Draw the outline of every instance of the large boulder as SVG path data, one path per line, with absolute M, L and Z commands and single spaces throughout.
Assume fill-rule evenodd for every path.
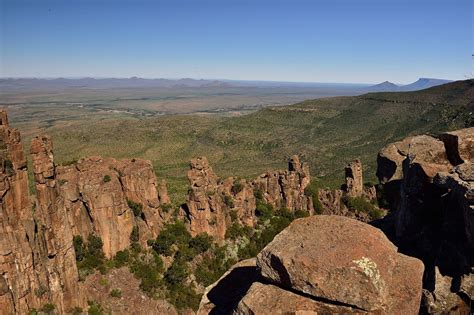
M 257 264 L 263 277 L 280 287 L 313 297 L 352 307 L 364 311 L 389 313 L 414 314 L 418 312 L 422 289 L 423 265 L 421 261 L 398 253 L 396 248 L 381 231 L 371 226 L 355 220 L 339 216 L 326 216 L 322 215 L 296 220 L 261 251 L 257 258 Z
M 319 215 L 296 220 L 261 251 L 256 260 L 247 260 L 236 265 L 218 281 L 206 289 L 202 299 L 198 314 L 332 314 L 336 313 L 353 314 L 373 313 L 378 314 L 418 314 L 422 291 L 423 264 L 418 260 L 398 253 L 396 248 L 381 231 L 363 222 L 340 216 Z

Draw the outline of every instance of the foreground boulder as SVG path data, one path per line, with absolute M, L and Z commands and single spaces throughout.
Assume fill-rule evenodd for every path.
M 320 313 L 361 313 L 418 314 L 422 291 L 423 264 L 419 260 L 398 253 L 396 248 L 380 230 L 364 223 L 346 217 L 321 215 L 296 220 L 263 249 L 257 257 L 256 267 L 259 277 L 254 277 L 253 283 L 247 283 L 243 286 L 249 289 L 242 296 L 237 304 L 234 299 L 231 306 L 234 314 L 265 314 L 269 312 L 282 314 L 308 311 Z M 200 314 L 208 314 L 226 306 L 221 304 L 210 310 L 208 304 L 201 302 Z M 229 280 L 225 276 L 212 286 L 214 291 Z M 204 295 L 203 301 L 210 298 L 209 291 Z M 224 285 L 221 294 L 229 290 Z M 238 267 L 232 272 L 237 273 Z

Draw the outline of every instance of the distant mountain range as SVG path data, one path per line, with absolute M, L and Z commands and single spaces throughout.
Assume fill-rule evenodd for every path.
M 354 95 L 369 92 L 388 92 L 411 91 L 419 90 L 447 83 L 452 81 L 439 79 L 425 78 L 421 78 L 416 82 L 406 85 L 398 85 L 388 81 L 375 85 L 371 86 L 367 84 L 356 84 L 296 82 L 260 81 L 230 80 L 217 80 L 185 78 L 181 79 L 148 79 L 136 77 L 126 78 L 95 78 L 87 77 L 85 78 L 54 78 L 50 79 L 42 78 L 0 78 L 0 90 L 5 91 L 30 89 L 34 90 L 51 89 L 55 90 L 60 89 L 103 89 L 126 88 L 216 88 L 239 87 L 258 87 L 277 88 L 281 87 L 294 88 L 301 88 L 340 89 L 351 90 Z
M 452 82 L 452 81 L 448 80 L 431 78 L 420 78 L 415 82 L 405 85 L 398 85 L 388 81 L 383 82 L 379 84 L 364 88 L 362 89 L 367 92 L 392 92 L 409 91 L 413 91 L 420 90 Z

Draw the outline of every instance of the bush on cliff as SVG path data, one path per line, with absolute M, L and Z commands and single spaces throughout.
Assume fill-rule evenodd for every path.
M 383 216 L 383 214 L 381 210 L 373 204 L 363 197 L 350 197 L 346 195 L 342 199 L 343 202 L 351 211 L 367 213 L 372 220 L 379 219 Z
M 143 205 L 135 202 L 131 200 L 127 199 L 127 202 L 128 206 L 132 211 L 135 217 L 139 217 L 142 215 Z
M 80 280 L 83 280 L 87 275 L 91 274 L 94 270 L 98 270 L 102 273 L 104 273 L 106 269 L 105 264 L 105 255 L 103 251 L 103 243 L 100 237 L 92 234 L 89 234 L 86 244 L 84 242 L 81 236 L 73 236 L 73 243 L 76 255 L 76 261 L 79 273 Z

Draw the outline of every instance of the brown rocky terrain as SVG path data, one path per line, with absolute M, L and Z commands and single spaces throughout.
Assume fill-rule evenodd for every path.
M 228 313 L 241 314 L 266 314 L 270 309 L 279 314 L 306 312 L 319 313 L 342 313 L 361 314 L 366 313 L 399 314 L 417 314 L 419 308 L 422 290 L 423 265 L 421 261 L 398 253 L 396 248 L 381 231 L 369 225 L 346 217 L 321 215 L 296 220 L 260 252 L 255 261 L 251 260 L 237 265 L 216 283 L 206 290 L 198 314 Z
M 246 237 L 258 237 L 260 246 L 250 257 L 261 251 L 257 258 L 240 262 L 206 290 L 198 313 L 266 314 L 270 310 L 280 314 L 309 312 L 334 313 L 414 314 L 420 311 L 432 314 L 452 312 L 466 313 L 474 298 L 474 127 L 434 136 L 414 136 L 386 146 L 379 152 L 377 173 L 382 189 L 364 186 L 361 160 L 351 161 L 345 168 L 345 183 L 338 190 L 316 189 L 312 188 L 309 168 L 296 156 L 291 157 L 287 170 L 269 171 L 252 180 L 218 177 L 204 157 L 192 159 L 188 173 L 190 187 L 186 204 L 179 209 L 178 218 L 184 219 L 183 231 L 188 230 L 193 238 L 205 232 L 221 245 L 226 243 L 226 232 L 239 226 L 255 231 Z M 0 111 L 0 309 L 2 314 L 22 314 L 51 304 L 60 315 L 77 307 L 86 309 L 88 299 L 98 301 L 112 313 L 176 313 L 175 308 L 158 296 L 144 295 L 138 278 L 123 266 L 102 275 L 92 268 L 85 279 L 79 270 L 75 242 L 79 236 L 84 240 L 93 234 L 99 239 L 106 260 L 138 244 L 146 250 L 164 244 L 152 243 L 164 228 L 175 220 L 164 179 L 158 180 L 149 161 L 140 159 L 119 160 L 97 156 L 88 157 L 68 165 L 55 165 L 52 139 L 46 135 L 33 138 L 30 149 L 35 195 L 30 198 L 26 157 L 18 130 L 9 127 L 6 111 Z M 173 262 L 181 248 L 171 243 L 161 273 L 180 266 Z M 380 195 L 386 198 L 390 212 L 383 220 L 372 220 L 383 213 L 375 204 Z M 270 235 L 272 214 L 279 217 L 280 228 Z M 190 265 L 206 260 L 215 264 L 203 251 Z M 313 216 L 295 221 L 268 243 L 281 230 L 301 214 Z M 110 297 L 111 289 L 120 289 L 124 297 Z M 263 220 L 259 211 L 262 206 L 271 214 Z M 195 282 L 195 274 L 183 279 L 187 284 Z M 231 243 L 238 247 L 243 238 L 236 237 Z M 282 226 L 283 218 L 289 222 Z
M 26 314 L 31 308 L 39 308 L 48 303 L 54 303 L 59 311 L 64 312 L 73 307 L 85 305 L 85 298 L 78 284 L 78 276 L 72 243 L 72 233 L 63 209 L 57 206 L 56 199 L 57 193 L 52 164 L 48 154 L 49 142 L 34 141 L 32 152 L 36 162 L 41 160 L 43 164 L 35 166 L 35 184 L 38 190 L 38 200 L 34 213 L 29 200 L 27 166 L 19 131 L 9 127 L 6 112 L 2 111 L 0 115 L 0 144 L 2 149 L 0 159 L 0 225 L 0 308 L 4 314 Z
M 429 313 L 466 312 L 474 299 L 474 167 L 474 127 L 442 134 L 438 137 L 423 135 L 408 138 L 383 148 L 378 157 L 378 169 L 377 174 L 386 191 L 393 213 L 382 222 L 381 226 L 404 253 L 422 259 L 425 265 L 423 301 L 423 310 Z
M 309 168 L 301 163 L 298 156 L 293 156 L 289 162 L 289 167 L 287 171 L 277 171 L 264 173 L 251 182 L 243 179 L 228 178 L 224 180 L 218 178 L 210 166 L 207 158 L 201 157 L 191 160 L 188 178 L 191 186 L 186 205 L 182 209 L 182 215 L 189 219 L 191 235 L 196 235 L 200 233 L 206 233 L 220 240 L 224 240 L 226 229 L 236 221 L 242 225 L 253 227 L 256 223 L 256 216 L 255 211 L 257 202 L 255 192 L 260 194 L 263 202 L 272 206 L 276 209 L 285 208 L 292 212 L 300 210 L 313 214 L 314 210 L 311 197 L 305 195 L 305 189 L 310 181 Z

